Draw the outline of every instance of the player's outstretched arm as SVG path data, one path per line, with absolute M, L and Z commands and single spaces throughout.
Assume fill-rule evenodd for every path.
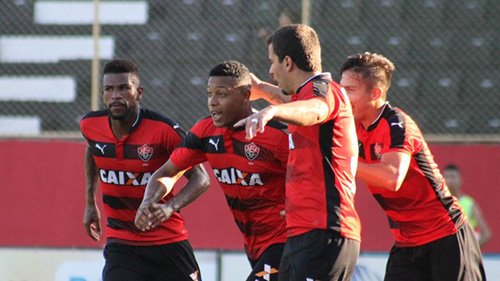
M 98 170 L 95 161 L 89 148 L 85 150 L 84 162 L 86 183 L 85 184 L 85 208 L 83 220 L 83 224 L 88 236 L 97 242 L 100 238 L 101 231 L 100 220 L 100 213 L 96 201 L 96 192 L 98 184 Z
M 290 96 L 285 95 L 279 87 L 270 83 L 262 81 L 252 73 L 250 74 L 251 78 L 252 86 L 251 91 L 251 95 L 250 99 L 253 100 L 263 99 L 274 105 L 279 104 L 290 102 L 291 99 Z
M 249 140 L 255 137 L 257 133 L 263 133 L 265 129 L 265 125 L 272 119 L 299 126 L 309 126 L 320 123 L 327 119 L 331 112 L 327 104 L 319 98 L 313 98 L 313 99 L 297 101 L 276 105 L 271 105 L 241 120 L 234 124 L 234 127 L 245 126 L 246 134 L 246 138 Z
M 174 184 L 179 180 L 177 179 L 185 173 L 177 167 L 169 160 L 153 174 L 148 182 L 143 200 L 137 212 L 135 220 L 135 224 L 137 228 L 143 231 L 149 230 L 157 226 L 170 217 L 172 213 L 179 210 L 193 201 L 209 188 L 209 178 L 204 168 L 199 165 L 194 167 L 186 173 L 188 180 L 186 184 L 178 194 L 171 199 L 165 204 L 159 204 L 160 199 L 172 191 Z

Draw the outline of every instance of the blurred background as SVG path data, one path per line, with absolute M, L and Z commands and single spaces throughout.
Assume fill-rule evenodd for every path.
M 500 134 L 500 55 L 500 2 L 496 0 L 237 0 L 137 0 L 133 1 L 100 1 L 100 17 L 99 62 L 101 66 L 108 60 L 115 57 L 132 59 L 140 65 L 143 84 L 146 90 L 145 106 L 167 114 L 188 128 L 198 119 L 206 115 L 205 99 L 204 95 L 208 71 L 217 63 L 229 59 L 236 59 L 244 63 L 262 79 L 268 79 L 268 60 L 265 39 L 281 23 L 306 21 L 317 30 L 322 44 L 324 70 L 332 72 L 337 79 L 340 65 L 348 55 L 364 51 L 379 52 L 393 61 L 397 68 L 390 93 L 392 103 L 403 108 L 419 122 L 425 134 L 449 135 L 453 140 L 460 136 Z M 25 134 L 41 134 L 77 131 L 79 118 L 90 109 L 93 1 L 3 0 L 0 12 L 0 85 L 3 90 L 0 96 L 0 117 L 23 121 L 32 126 L 16 129 Z M 14 134 L 16 130 L 3 128 L 0 132 Z
M 281 25 L 301 22 L 309 24 L 318 32 L 322 46 L 323 69 L 339 80 L 338 67 L 352 53 L 368 51 L 383 54 L 395 63 L 396 67 L 388 99 L 415 118 L 429 142 L 440 168 L 451 162 L 462 167 L 465 191 L 473 196 L 480 205 L 493 233 L 493 238 L 484 248 L 488 274 L 500 280 L 500 251 L 498 214 L 500 147 L 500 1 L 496 0 L 112 0 L 0 0 L 0 138 L 0 207 L 4 215 L 0 217 L 0 276 L 7 280 L 48 280 L 83 281 L 98 280 L 102 264 L 101 249 L 104 242 L 95 243 L 86 237 L 81 224 L 84 192 L 83 153 L 85 146 L 78 129 L 79 119 L 89 110 L 100 108 L 100 70 L 111 58 L 126 58 L 138 63 L 145 92 L 144 106 L 167 115 L 188 129 L 200 118 L 208 115 L 206 107 L 206 83 L 210 69 L 222 60 L 235 59 L 244 63 L 263 80 L 269 80 L 266 37 Z M 249 269 L 242 251 L 242 243 L 217 184 L 212 180 L 216 187 L 183 211 L 199 260 L 207 274 L 204 280 L 241 280 L 236 274 L 247 274 Z M 368 267 L 383 269 L 387 252 L 392 244 L 384 214 L 361 184 L 358 190 L 357 206 L 363 223 L 362 263 Z M 27 261 L 41 265 L 28 272 L 23 265 Z M 257 102 L 254 107 L 261 108 L 265 103 Z

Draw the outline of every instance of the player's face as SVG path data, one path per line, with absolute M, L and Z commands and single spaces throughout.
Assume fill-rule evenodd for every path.
M 343 72 L 340 84 L 346 91 L 352 106 L 353 114 L 356 122 L 362 122 L 366 120 L 370 116 L 370 112 L 373 108 L 374 102 L 372 95 L 366 84 L 362 78 L 360 74 L 350 70 L 346 70 L 348 71 Z
M 451 193 L 455 195 L 459 192 L 462 182 L 461 176 L 459 172 L 455 170 L 443 170 L 443 175 L 447 184 L 450 189 Z
M 116 120 L 124 120 L 135 117 L 138 111 L 138 105 L 143 93 L 143 88 L 138 86 L 138 80 L 136 76 L 129 73 L 111 73 L 103 75 L 103 100 L 104 104 L 109 111 L 110 117 Z
M 231 127 L 238 121 L 246 117 L 250 111 L 250 103 L 249 99 L 250 95 L 250 85 L 235 85 L 233 77 L 225 77 L 213 76 L 209 78 L 207 88 L 208 108 L 213 120 L 214 126 L 219 127 Z
M 269 58 L 271 65 L 269 70 L 269 74 L 272 79 L 276 81 L 278 85 L 284 93 L 288 94 L 292 94 L 293 93 L 295 89 L 290 89 L 290 87 L 287 82 L 287 74 L 285 66 L 285 59 L 281 62 L 279 62 L 278 56 L 274 53 L 273 46 L 272 44 L 269 44 L 268 48 Z

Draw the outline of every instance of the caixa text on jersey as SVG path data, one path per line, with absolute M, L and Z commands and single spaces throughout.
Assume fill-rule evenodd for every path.
M 131 186 L 146 186 L 148 182 L 152 175 L 152 172 L 144 172 L 146 173 L 138 172 L 120 171 L 108 170 L 100 169 L 99 172 L 101 181 L 108 184 L 122 185 Z

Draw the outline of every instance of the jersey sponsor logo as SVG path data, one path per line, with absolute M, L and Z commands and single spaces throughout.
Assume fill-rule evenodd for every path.
M 246 156 L 248 160 L 252 161 L 256 159 L 260 151 L 260 149 L 254 142 L 247 144 L 244 145 L 245 156 Z
M 98 143 L 95 143 L 95 147 L 101 151 L 102 155 L 105 155 L 104 149 L 108 146 L 106 144 L 102 145 Z
M 255 274 L 255 276 L 260 277 L 258 278 L 262 278 L 267 281 L 268 281 L 271 279 L 271 275 L 279 272 L 278 269 L 274 268 L 270 265 L 266 264 L 264 264 L 264 270 Z
M 209 144 L 213 145 L 216 151 L 218 151 L 219 147 L 218 149 L 218 145 L 220 141 L 220 138 L 219 140 L 218 138 L 216 142 L 215 140 L 211 138 L 210 140 L 209 138 Z
M 153 154 L 154 149 L 150 146 L 146 144 L 143 145 L 137 148 L 137 152 L 140 159 L 144 162 L 146 162 L 150 160 Z
M 100 169 L 99 171 L 100 179 L 103 182 L 109 184 L 121 185 L 130 186 L 146 186 L 152 174 L 151 172 L 143 173 L 139 172 L 117 171 Z
M 263 184 L 259 173 L 253 173 L 243 172 L 240 170 L 235 168 L 215 169 L 214 167 L 213 171 L 217 179 L 221 183 L 232 185 L 253 186 L 258 185 L 262 186 Z
M 290 133 L 288 134 L 289 146 L 289 150 L 291 150 L 295 149 L 295 145 L 294 145 L 292 133 Z

